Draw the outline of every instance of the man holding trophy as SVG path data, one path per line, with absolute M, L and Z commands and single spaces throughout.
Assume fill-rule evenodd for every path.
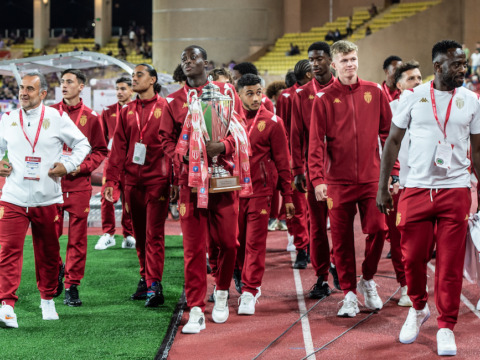
M 246 132 L 241 124 L 243 115 L 241 103 L 231 85 L 208 81 L 206 72 L 207 54 L 203 48 L 195 45 L 186 48 L 182 53 L 181 62 L 182 69 L 187 78 L 185 86 L 176 92 L 168 96 L 159 133 L 162 145 L 166 154 L 174 160 L 174 168 L 180 191 L 179 210 L 183 235 L 185 266 L 185 287 L 187 303 L 190 308 L 189 322 L 182 329 L 182 333 L 198 333 L 205 328 L 205 318 L 204 314 L 207 283 L 205 264 L 207 238 L 211 237 L 219 249 L 218 268 L 214 293 L 215 303 L 212 316 L 215 323 L 224 323 L 228 318 L 228 291 L 233 273 L 236 254 L 236 234 L 238 214 L 238 194 L 231 190 L 240 190 L 244 193 L 251 193 L 251 184 L 248 159 L 249 144 Z M 234 176 L 230 176 L 225 169 L 231 170 Z M 229 129 L 231 134 L 226 137 Z

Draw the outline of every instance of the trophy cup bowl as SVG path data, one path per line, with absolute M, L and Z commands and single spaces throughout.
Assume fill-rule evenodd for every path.
M 230 123 L 234 109 L 234 94 L 231 88 L 226 88 L 225 95 L 220 92 L 220 88 L 211 81 L 211 77 L 209 77 L 209 83 L 203 88 L 202 95 L 198 97 L 201 103 L 204 122 L 201 124 L 204 136 L 206 142 L 211 141 L 219 141 L 223 139 L 228 135 Z M 209 169 L 210 179 L 210 183 L 209 192 L 215 193 L 240 190 L 241 188 L 238 176 L 231 176 L 230 173 L 221 166 L 217 164 L 217 157 L 212 157 L 212 165 Z M 231 97 L 227 95 L 230 91 Z M 207 162 L 207 159 L 202 160 Z

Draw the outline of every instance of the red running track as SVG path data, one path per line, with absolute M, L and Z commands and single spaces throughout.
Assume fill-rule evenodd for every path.
M 230 316 L 226 324 L 215 324 L 211 317 L 213 303 L 207 303 L 206 314 L 206 330 L 194 335 L 183 335 L 180 328 L 188 321 L 185 313 L 168 358 L 176 360 L 196 359 L 253 359 L 266 347 L 300 317 L 299 303 L 297 298 L 291 254 L 285 251 L 287 243 L 286 232 L 278 232 L 269 233 L 267 244 L 267 255 L 266 270 L 262 287 L 262 293 L 253 316 L 237 316 L 239 295 L 232 284 L 230 291 Z M 419 336 L 414 344 L 405 345 L 398 342 L 398 335 L 409 309 L 398 306 L 399 292 L 394 296 L 379 313 L 371 315 L 368 319 L 308 359 L 428 359 L 439 358 L 436 353 L 437 314 L 433 299 L 434 279 L 434 272 L 429 270 L 428 284 L 430 297 L 429 302 L 432 316 L 423 326 Z M 337 290 L 308 313 L 308 324 L 311 332 L 306 331 L 306 338 L 311 337 L 313 349 L 317 350 L 357 323 L 369 316 L 371 312 L 360 305 L 361 313 L 352 319 L 338 318 L 336 314 L 344 295 Z M 456 340 L 458 349 L 456 359 L 480 359 L 480 342 L 478 338 L 478 328 L 480 324 L 480 312 L 473 313 L 462 301 L 460 309 L 459 321 L 455 329 Z M 261 355 L 257 359 L 302 359 L 307 355 L 302 322 L 298 323 Z M 384 303 L 398 288 L 391 261 L 385 258 L 390 244 L 386 243 L 377 275 L 375 279 L 379 286 L 378 291 Z M 360 274 L 360 265 L 363 258 L 364 236 L 361 232 L 358 216 L 355 222 L 357 265 L 357 274 Z M 307 269 L 299 271 L 305 296 L 316 280 L 310 264 Z M 479 288 L 464 281 L 463 295 L 475 306 L 479 297 Z M 318 302 L 305 297 L 306 309 L 309 309 Z M 213 291 L 213 279 L 209 277 L 208 295 Z M 364 301 L 360 295 L 359 300 Z

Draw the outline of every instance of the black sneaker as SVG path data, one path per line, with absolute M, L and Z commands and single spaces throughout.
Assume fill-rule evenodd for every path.
M 296 260 L 293 267 L 295 269 L 306 269 L 307 265 L 307 260 L 308 260 L 306 251 L 302 249 L 300 249 L 299 251 L 298 249 Z
M 78 290 L 77 285 L 71 285 L 69 289 L 65 289 L 65 295 L 64 304 L 73 307 L 77 307 L 82 305 L 82 301 L 79 298 L 79 294 Z
M 392 255 L 391 256 L 391 252 L 390 250 L 386 256 L 387 259 L 391 259 Z
M 311 263 L 310 250 L 310 244 L 308 244 L 307 247 L 307 262 L 310 263 Z
M 320 299 L 324 297 L 328 296 L 331 294 L 331 290 L 326 282 L 324 284 L 323 277 L 319 277 L 309 293 L 309 297 L 312 299 Z
M 148 289 L 147 296 L 145 304 L 145 307 L 157 307 L 164 304 L 163 288 L 161 282 L 157 281 L 152 283 L 152 284 Z
M 66 264 L 62 263 L 59 270 L 58 281 L 57 289 L 53 297 L 57 297 L 60 296 L 63 291 L 64 287 L 63 280 L 65 272 L 65 265 Z
M 337 290 L 341 290 L 340 284 L 339 281 L 337 272 L 336 267 L 330 266 L 329 271 L 332 276 L 333 280 L 334 286 Z
M 242 295 L 242 291 L 241 291 L 243 284 L 241 280 L 241 272 L 239 269 L 235 269 L 233 274 L 233 278 L 237 292 Z
M 210 265 L 209 262 L 208 258 L 207 257 L 206 264 L 207 274 L 211 274 L 212 270 Z
M 138 283 L 136 292 L 135 293 L 131 295 L 131 300 L 144 300 L 147 298 L 147 294 L 148 288 L 146 282 L 143 278 L 141 278 Z

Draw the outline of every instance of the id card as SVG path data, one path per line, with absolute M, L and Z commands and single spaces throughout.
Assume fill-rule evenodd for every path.
M 434 162 L 437 167 L 448 169 L 450 168 L 453 151 L 452 145 L 447 143 L 441 143 L 437 145 L 434 161 Z
M 39 157 L 34 157 L 26 156 L 25 159 L 24 180 L 30 180 L 39 181 L 40 179 L 40 172 L 41 158 Z
M 142 143 L 135 143 L 134 152 L 132 161 L 134 164 L 143 165 L 144 165 L 146 156 L 146 145 Z
M 107 148 L 107 150 L 111 151 L 110 150 L 112 149 L 113 139 L 112 137 L 109 141 Z
M 64 161 L 68 161 L 70 157 L 72 154 L 72 149 L 67 146 L 68 145 L 64 144 L 62 152 L 61 159 L 62 159 L 64 163 Z

